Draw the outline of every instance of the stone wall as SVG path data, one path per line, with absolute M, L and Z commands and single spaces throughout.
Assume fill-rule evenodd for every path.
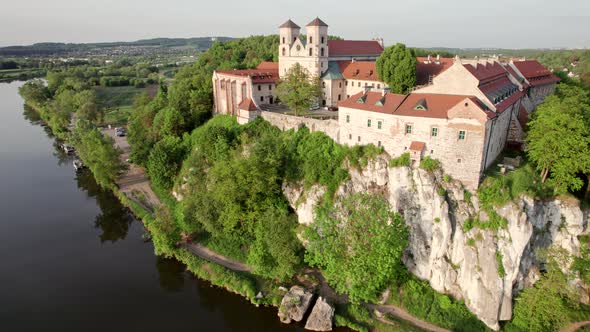
M 301 117 L 271 112 L 266 112 L 264 111 L 259 115 L 268 122 L 282 130 L 288 130 L 293 129 L 297 130 L 305 126 L 312 132 L 321 131 L 338 143 L 340 143 L 340 126 L 336 120 L 321 120 Z

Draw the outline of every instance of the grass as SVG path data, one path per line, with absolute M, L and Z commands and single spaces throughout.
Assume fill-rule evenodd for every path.
M 150 93 L 153 89 L 152 87 L 140 88 L 136 88 L 132 86 L 112 87 L 108 87 L 98 86 L 93 88 L 96 93 L 98 102 L 100 106 L 107 108 L 114 108 L 124 106 L 128 106 L 132 105 L 135 97 L 143 93 Z
M 104 124 L 107 125 L 117 126 L 121 126 L 127 123 L 133 109 L 132 105 L 127 105 L 107 110 L 105 113 Z

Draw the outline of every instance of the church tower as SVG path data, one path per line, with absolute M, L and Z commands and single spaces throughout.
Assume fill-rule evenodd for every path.
M 328 25 L 320 19 L 318 17 L 306 25 L 307 40 L 306 45 L 307 56 L 312 64 L 312 68 L 309 68 L 311 73 L 319 77 L 328 69 L 328 57 L 329 53 L 328 46 Z
M 282 77 L 287 73 L 290 68 L 292 64 L 291 57 L 296 55 L 295 50 L 294 44 L 300 44 L 299 36 L 301 28 L 299 26 L 289 19 L 289 20 L 279 26 L 279 76 Z M 301 49 L 302 45 L 297 48 Z

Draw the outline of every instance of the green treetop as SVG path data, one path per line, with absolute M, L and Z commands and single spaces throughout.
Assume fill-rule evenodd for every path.
M 396 45 L 386 48 L 377 60 L 376 63 L 376 69 L 380 79 L 388 85 L 392 92 L 401 94 L 406 93 L 416 85 L 416 67 L 417 61 L 414 53 L 412 49 L 406 47 L 404 44 L 398 43 Z
M 298 115 L 302 112 L 309 109 L 317 100 L 321 95 L 321 90 L 318 77 L 314 77 L 304 68 L 296 63 L 288 72 L 286 76 L 278 82 L 277 91 L 277 95 L 282 102 Z

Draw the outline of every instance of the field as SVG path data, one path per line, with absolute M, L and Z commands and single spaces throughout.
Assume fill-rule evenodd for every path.
M 143 93 L 147 93 L 151 96 L 153 96 L 157 93 L 158 85 L 151 85 L 145 88 L 136 88 L 131 86 L 115 87 L 94 87 L 99 105 L 105 109 L 105 124 L 116 125 L 122 125 L 126 123 L 131 112 L 135 97 Z

